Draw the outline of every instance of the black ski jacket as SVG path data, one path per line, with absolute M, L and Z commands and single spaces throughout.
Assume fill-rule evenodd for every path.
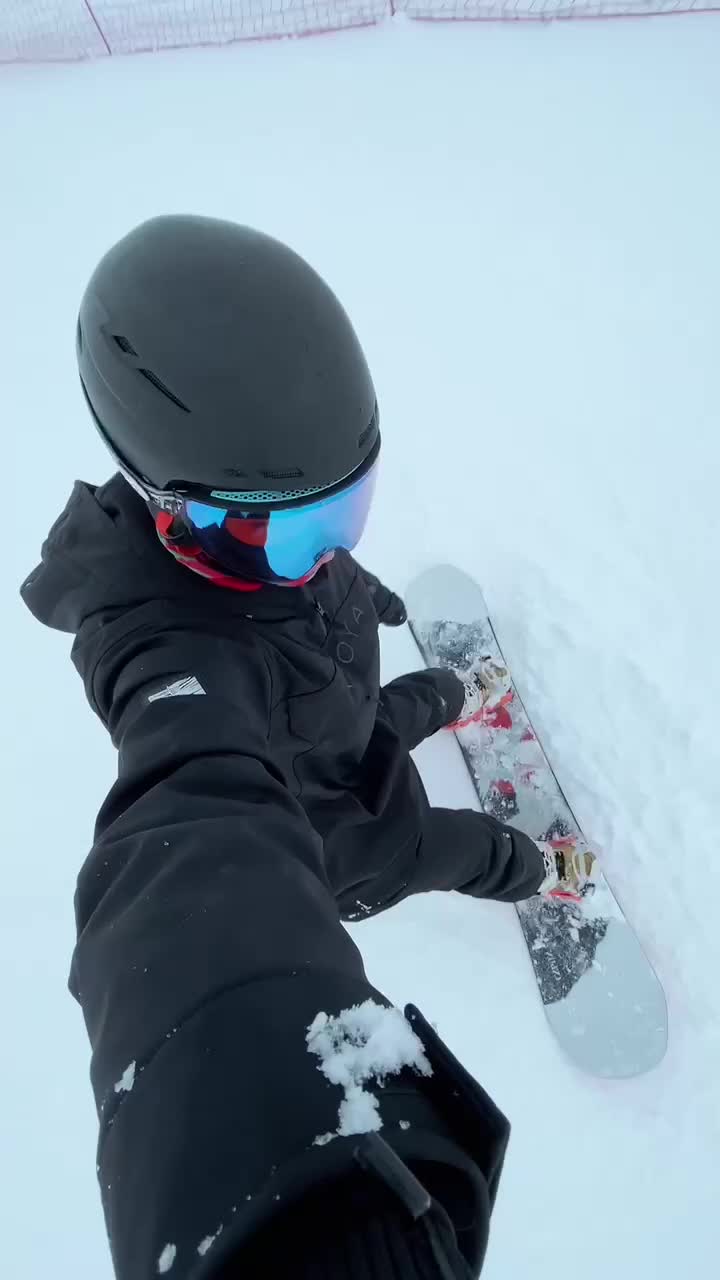
M 160 546 L 142 502 L 119 476 L 100 489 L 78 483 L 21 594 L 43 623 L 76 634 L 72 655 L 91 703 L 119 748 L 119 777 L 99 815 L 94 846 L 79 876 L 76 902 L 78 935 L 70 986 L 83 1009 L 93 1050 L 92 1077 L 100 1121 L 99 1178 L 114 1262 L 119 1280 L 145 1280 L 172 1264 L 171 1276 L 199 1280 L 212 1276 L 267 1222 L 308 1190 L 358 1168 L 358 1139 L 340 1138 L 319 1147 L 313 1140 L 337 1129 L 341 1091 L 324 1077 L 306 1046 L 306 1030 L 320 1010 L 332 1014 L 368 999 L 388 1003 L 365 977 L 360 955 L 340 922 L 337 902 L 374 871 L 356 860 L 365 835 L 382 830 L 395 843 L 412 828 L 412 785 L 397 785 L 410 746 L 447 718 L 454 677 L 427 680 L 425 700 L 379 690 L 377 621 L 403 613 L 398 600 L 343 553 L 302 591 L 264 590 L 254 595 L 223 590 L 186 571 Z M 434 1071 L 428 1080 L 407 1071 L 389 1079 L 381 1095 L 382 1135 L 408 1167 L 424 1170 L 454 1220 L 459 1243 L 475 1274 L 479 1269 L 508 1134 L 507 1121 L 414 1009 L 408 1009 Z M 375 835 L 366 842 L 379 867 L 389 851 Z M 336 850 L 329 867 L 326 834 Z

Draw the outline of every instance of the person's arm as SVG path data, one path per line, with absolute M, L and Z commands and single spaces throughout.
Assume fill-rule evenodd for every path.
M 269 706 L 270 676 L 261 659 L 249 662 L 242 704 L 235 689 L 228 698 L 210 692 L 224 642 L 171 634 L 138 648 L 122 665 L 111 648 L 92 676 L 93 698 L 119 749 L 119 776 L 98 818 L 95 845 L 80 875 L 76 899 L 78 935 L 70 986 L 82 1006 L 93 1050 L 92 1078 L 100 1120 L 98 1171 L 115 1266 L 120 1280 L 151 1276 L 177 1250 L 177 1275 L 194 1276 L 202 1261 L 196 1247 L 221 1226 L 229 1235 L 273 1166 L 290 1160 L 338 1125 L 338 1091 L 325 1081 L 306 1045 L 306 1031 L 320 1010 L 335 1012 L 371 998 L 387 1003 L 365 978 L 360 955 L 343 927 L 325 877 L 321 842 L 272 765 L 263 728 L 264 707 Z M 183 678 L 194 678 L 204 693 L 163 693 Z
M 379 713 L 389 720 L 408 750 L 413 750 L 421 742 L 457 719 L 463 706 L 464 692 L 462 684 L 453 672 L 438 667 L 402 675 L 381 688 L 380 692 Z

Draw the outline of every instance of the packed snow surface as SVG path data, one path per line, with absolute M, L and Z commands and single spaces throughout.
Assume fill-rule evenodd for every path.
M 670 1049 L 657 1070 L 631 1081 L 600 1082 L 573 1070 L 550 1038 L 513 908 L 432 894 L 352 927 L 372 980 L 397 1007 L 413 1001 L 513 1121 L 483 1279 L 702 1280 L 717 1255 L 717 1172 L 720 1165 L 720 1017 L 718 895 L 720 433 L 719 288 L 720 16 L 609 23 L 424 26 L 409 24 L 312 40 L 0 71 L 3 167 L 2 230 L 3 620 L 3 994 L 2 1130 L 4 1275 L 35 1280 L 71 1257 L 74 1280 L 110 1280 L 112 1271 L 94 1172 L 96 1132 L 84 1023 L 64 988 L 73 938 L 72 893 L 98 808 L 114 777 L 115 753 L 86 701 L 68 656 L 69 639 L 37 626 L 15 595 L 76 477 L 102 482 L 110 468 L 83 404 L 72 355 L 77 304 L 91 270 L 106 247 L 138 221 L 160 212 L 193 211 L 246 221 L 293 243 L 332 283 L 356 323 L 377 383 L 384 448 L 375 508 L 358 556 L 398 590 L 429 564 L 451 561 L 480 580 L 517 686 L 571 802 L 669 995 Z M 452 742 L 440 736 L 417 754 L 433 803 L 472 806 L 475 797 Z M 409 635 L 383 634 L 384 679 L 419 664 Z

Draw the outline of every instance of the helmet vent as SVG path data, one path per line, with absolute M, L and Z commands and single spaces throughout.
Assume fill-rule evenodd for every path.
M 295 468 L 281 470 L 263 470 L 259 473 L 266 479 L 278 479 L 276 480 L 302 478 L 304 473 L 301 469 Z
M 138 354 L 128 339 L 121 335 L 113 335 L 113 338 L 118 347 L 125 353 L 134 356 Z
M 152 371 L 142 368 L 137 371 L 148 380 L 159 391 L 181 409 L 188 414 L 190 410 Z
M 239 491 L 223 490 L 212 490 L 211 497 L 241 506 L 248 504 L 257 504 L 266 505 L 276 503 L 280 501 L 292 501 L 318 493 L 322 493 L 324 486 L 315 486 L 310 488 L 274 490 Z

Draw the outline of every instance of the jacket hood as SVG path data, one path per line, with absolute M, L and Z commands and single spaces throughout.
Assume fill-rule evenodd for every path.
M 118 473 L 102 487 L 76 481 L 65 508 L 52 527 L 41 549 L 41 561 L 22 584 L 21 595 L 30 610 L 40 621 L 54 629 L 75 634 L 92 614 L 125 609 L 161 597 L 187 596 L 189 574 L 169 556 L 160 543 L 145 503 Z M 201 582 L 197 585 L 213 590 L 211 585 Z

